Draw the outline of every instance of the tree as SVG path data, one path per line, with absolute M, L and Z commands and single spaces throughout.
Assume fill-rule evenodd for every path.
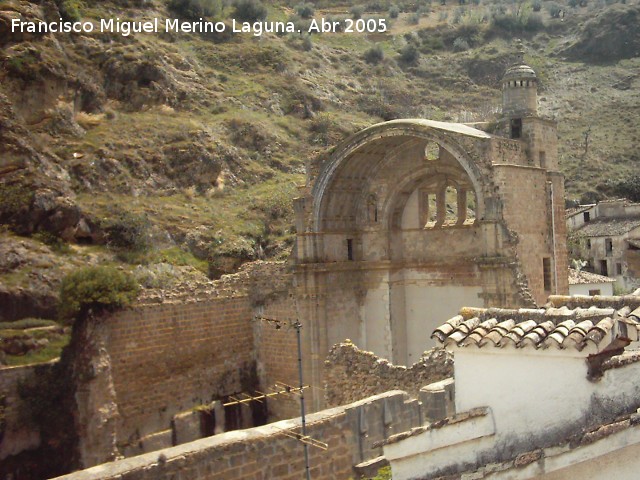
M 130 274 L 120 271 L 113 267 L 103 266 L 94 266 L 81 268 L 69 274 L 63 279 L 60 290 L 59 311 L 61 318 L 70 320 L 85 315 L 91 310 L 95 312 L 122 308 L 132 303 L 138 295 L 139 287 Z

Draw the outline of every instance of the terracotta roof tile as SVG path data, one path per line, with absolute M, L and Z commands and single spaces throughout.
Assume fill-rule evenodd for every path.
M 601 275 L 589 272 L 582 270 L 577 270 L 569 267 L 569 284 L 572 285 L 584 284 L 607 283 L 612 283 L 616 281 L 615 279 Z
M 550 303 L 541 309 L 463 308 L 460 313 L 435 330 L 431 336 L 447 346 L 470 347 L 481 348 L 485 346 L 503 348 L 508 347 L 544 349 L 548 348 L 561 349 L 571 348 L 581 351 L 588 346 L 595 347 L 595 351 L 601 351 L 617 339 L 627 343 L 640 340 L 640 295 L 628 295 L 617 297 L 581 297 L 578 301 L 573 297 L 550 296 Z M 563 299 L 567 300 L 566 306 L 559 302 Z
M 592 220 L 577 230 L 582 234 L 589 237 L 606 236 L 613 236 L 622 235 L 640 227 L 640 216 L 631 216 L 629 217 L 602 217 Z

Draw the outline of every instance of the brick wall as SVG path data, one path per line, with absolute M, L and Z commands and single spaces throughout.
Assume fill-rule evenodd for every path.
M 214 298 L 206 301 L 137 307 L 115 314 L 106 320 L 109 326 L 106 347 L 111 358 L 113 382 L 120 419 L 118 443 L 129 443 L 137 437 L 168 428 L 174 414 L 207 403 L 216 398 L 248 390 L 252 387 L 251 380 L 254 359 L 253 348 L 252 311 L 248 297 L 244 296 Z
M 281 296 L 268 302 L 263 308 L 259 309 L 259 314 L 265 317 L 279 321 L 278 323 L 263 321 L 256 321 L 254 330 L 257 360 L 257 369 L 261 390 L 267 392 L 277 389 L 282 389 L 275 383 L 298 386 L 299 382 L 296 329 L 291 326 L 296 322 L 295 299 L 286 293 Z M 298 395 L 281 395 L 268 400 L 268 411 L 270 420 L 277 420 L 296 417 L 300 411 Z
M 142 455 L 59 477 L 58 480 L 184 480 L 188 479 L 209 480 L 264 480 L 268 479 L 291 480 L 304 478 L 305 470 L 303 444 L 281 432 L 299 432 L 300 419 L 283 421 L 246 430 L 229 432 L 160 451 Z M 313 480 L 345 480 L 354 476 L 354 466 L 383 454 L 377 442 L 418 425 L 420 417 L 418 402 L 409 400 L 404 392 L 393 391 L 349 405 L 319 412 L 307 417 L 308 435 L 314 439 L 327 444 L 327 450 L 309 446 L 310 472 Z
M 453 376 L 453 358 L 445 349 L 435 348 L 429 351 L 417 362 L 410 367 L 396 366 L 370 352 L 361 350 L 351 343 L 341 343 L 333 346 L 325 363 L 325 395 L 328 406 L 342 405 L 362 399 L 369 396 L 392 390 L 404 390 L 414 398 L 419 398 L 419 392 L 422 387 L 449 377 Z

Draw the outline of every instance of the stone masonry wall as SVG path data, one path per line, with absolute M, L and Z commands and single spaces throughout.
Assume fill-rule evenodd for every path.
M 342 405 L 390 390 L 405 390 L 412 398 L 419 398 L 419 392 L 422 387 L 447 378 L 453 376 L 453 357 L 445 349 L 437 348 L 427 351 L 419 361 L 409 367 L 392 365 L 388 360 L 378 357 L 372 353 L 358 349 L 354 344 L 348 342 L 338 344 L 333 346 L 325 363 L 325 395 L 328 406 Z
M 290 480 L 304 478 L 305 472 L 303 445 L 299 440 L 290 437 L 291 433 L 300 431 L 300 418 L 279 422 L 246 430 L 228 432 L 159 451 L 102 465 L 60 477 L 56 480 L 222 480 L 263 480 L 267 479 Z M 355 477 L 354 466 L 381 456 L 383 450 L 376 444 L 392 435 L 419 425 L 420 417 L 418 401 L 408 399 L 405 392 L 393 391 L 349 405 L 319 412 L 307 417 L 308 435 L 313 439 L 327 444 L 327 450 L 309 446 L 310 472 L 313 480 L 344 480 Z
M 21 400 L 19 394 L 19 384 L 27 381 L 34 376 L 36 368 L 48 368 L 49 363 L 44 365 L 31 365 L 16 367 L 11 367 L 0 369 L 0 462 L 11 455 L 15 455 L 25 450 L 35 448 L 40 444 L 40 434 L 37 428 L 31 425 L 21 417 Z

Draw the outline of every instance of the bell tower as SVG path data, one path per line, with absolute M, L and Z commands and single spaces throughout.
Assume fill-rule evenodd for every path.
M 505 119 L 508 118 L 515 119 L 530 116 L 537 116 L 537 85 L 538 81 L 535 71 L 529 66 L 524 63 L 524 49 L 521 41 L 518 39 L 517 48 L 518 48 L 515 61 L 506 71 L 503 77 L 502 84 L 503 101 L 502 108 L 502 114 Z

